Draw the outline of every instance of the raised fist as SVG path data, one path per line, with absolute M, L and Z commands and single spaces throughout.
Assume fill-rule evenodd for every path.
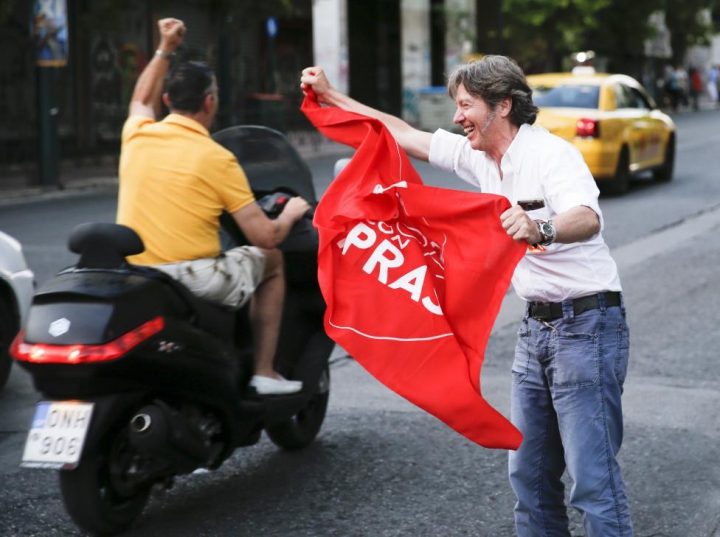
M 158 26 L 161 37 L 161 49 L 167 52 L 173 52 L 182 44 L 186 30 L 185 24 L 181 20 L 173 18 L 166 18 L 158 21 Z

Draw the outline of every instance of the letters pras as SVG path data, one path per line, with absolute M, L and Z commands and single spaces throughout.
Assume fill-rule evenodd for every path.
M 419 302 L 430 312 L 437 315 L 443 315 L 434 285 L 424 285 L 429 271 L 431 276 L 439 280 L 444 280 L 444 260 L 441 246 L 429 239 L 420 231 L 396 220 L 391 223 L 368 221 L 357 223 L 349 232 L 346 237 L 337 243 L 344 257 L 353 248 L 367 251 L 372 250 L 362 268 L 365 273 L 371 275 L 375 274 L 378 281 L 392 289 L 405 290 L 413 301 Z

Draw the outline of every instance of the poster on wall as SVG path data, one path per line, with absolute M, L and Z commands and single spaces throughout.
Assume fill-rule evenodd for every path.
M 35 45 L 36 59 L 36 65 L 43 66 L 61 67 L 67 65 L 68 55 L 67 0 L 34 0 L 31 23 L 31 33 Z

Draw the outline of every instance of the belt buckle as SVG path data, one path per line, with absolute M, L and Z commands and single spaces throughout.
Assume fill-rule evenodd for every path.
M 532 305 L 531 311 L 532 317 L 541 320 L 547 319 L 551 316 L 550 305 L 549 303 L 537 302 Z

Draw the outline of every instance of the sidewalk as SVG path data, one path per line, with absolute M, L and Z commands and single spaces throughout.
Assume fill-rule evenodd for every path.
M 15 188 L 0 188 L 0 207 L 33 201 L 56 199 L 93 193 L 100 191 L 113 191 L 118 189 L 118 178 L 116 174 L 116 165 L 108 165 L 106 173 L 101 171 L 95 174 L 82 173 L 77 176 L 61 179 L 60 188 L 37 186 L 31 186 Z M 351 149 L 344 145 L 331 141 L 318 132 L 309 133 L 305 132 L 289 133 L 288 137 L 303 160 L 310 162 L 316 159 L 347 154 Z
M 672 117 L 678 114 L 688 114 L 697 113 L 705 111 L 711 111 L 720 110 L 720 102 L 712 102 L 707 94 L 704 94 L 699 97 L 699 109 L 697 110 L 693 109 L 692 104 L 685 106 L 680 105 L 677 111 L 673 111 L 670 107 L 663 106 L 659 109 Z

